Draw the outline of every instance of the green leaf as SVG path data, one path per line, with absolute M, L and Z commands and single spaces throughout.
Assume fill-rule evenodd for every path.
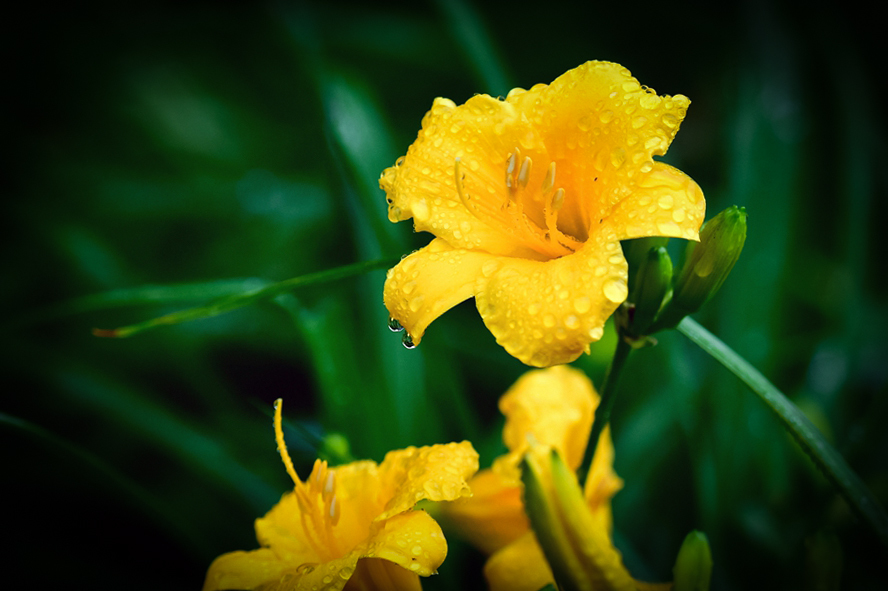
M 835 449 L 827 442 L 819 431 L 793 403 L 748 362 L 715 336 L 691 318 L 687 317 L 678 325 L 677 329 L 742 380 L 777 416 L 807 454 L 859 516 L 871 526 L 883 542 L 888 548 L 888 517 L 878 501 Z
M 301 287 L 332 281 L 366 273 L 373 270 L 390 266 L 396 263 L 397 259 L 379 259 L 371 261 L 366 261 L 297 277 L 216 299 L 205 305 L 176 312 L 131 325 L 110 330 L 102 329 L 94 329 L 93 334 L 97 336 L 118 338 L 131 336 L 140 332 L 160 326 L 176 324 L 216 316 L 248 305 L 267 300 Z

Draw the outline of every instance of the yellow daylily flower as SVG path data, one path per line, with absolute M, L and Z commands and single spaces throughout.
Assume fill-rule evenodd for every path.
M 227 553 L 217 558 L 210 567 L 205 580 L 204 591 L 235 589 L 270 591 L 308 590 L 327 591 L 420 590 L 419 576 L 434 575 L 447 554 L 447 545 L 439 525 L 425 511 L 412 509 L 419 500 L 449 501 L 470 495 L 466 480 L 478 469 L 478 456 L 468 441 L 388 452 L 381 465 L 371 461 L 360 461 L 333 468 L 318 459 L 309 478 L 303 482 L 297 475 L 284 444 L 281 426 L 281 403 L 277 401 L 275 416 L 275 431 L 278 447 L 287 470 L 296 485 L 264 517 L 256 520 L 255 527 L 261 549 Z
M 525 513 L 522 497 L 520 462 L 533 451 L 555 449 L 571 473 L 578 468 L 582 460 L 599 397 L 585 374 L 566 365 L 543 369 L 525 373 L 500 400 L 500 409 L 505 415 L 504 440 L 509 452 L 495 460 L 492 468 L 479 471 L 469 482 L 474 496 L 447 504 L 443 511 L 451 523 L 472 543 L 490 556 L 483 570 L 492 591 L 536 591 L 555 579 Z M 612 518 L 610 499 L 622 486 L 622 481 L 613 470 L 614 449 L 609 432 L 606 428 L 599 441 L 582 496 L 584 507 L 585 546 L 601 558 L 603 583 L 597 589 L 611 591 L 628 589 L 622 584 L 630 580 L 636 589 L 645 591 L 668 589 L 669 585 L 654 585 L 632 580 L 611 540 Z
M 387 193 L 389 219 L 394 222 L 413 218 L 415 231 L 429 231 L 437 237 L 389 271 L 383 298 L 393 320 L 407 330 L 405 345 L 418 345 L 428 325 L 451 307 L 473 296 L 486 326 L 505 349 L 526 364 L 542 367 L 571 362 L 603 335 L 604 322 L 627 296 L 627 266 L 618 241 L 647 236 L 665 236 L 696 240 L 706 204 L 699 186 L 682 172 L 652 158 L 666 153 L 691 101 L 682 95 L 662 96 L 639 84 L 623 66 L 606 62 L 587 62 L 546 85 L 512 90 L 504 100 L 478 94 L 459 107 L 449 99 L 436 98 L 407 154 L 382 173 L 379 186 Z

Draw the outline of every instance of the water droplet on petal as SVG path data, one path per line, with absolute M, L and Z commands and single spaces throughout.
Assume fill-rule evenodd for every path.
M 580 323 L 578 318 L 574 315 L 570 315 L 565 318 L 564 325 L 569 329 L 575 329 L 579 327 Z
M 543 323 L 547 328 L 551 328 L 555 326 L 556 321 L 554 316 L 550 314 L 546 314 L 543 319 Z
M 603 291 L 604 294 L 607 299 L 615 303 L 619 303 L 624 301 L 628 294 L 627 284 L 623 281 L 618 279 L 610 279 L 604 284 Z
M 485 277 L 489 277 L 497 271 L 499 267 L 499 262 L 495 260 L 489 260 L 483 264 L 481 269 L 482 273 Z
M 674 200 L 672 196 L 667 194 L 659 197 L 658 202 L 659 206 L 663 209 L 671 209 L 674 203 Z
M 661 222 L 656 225 L 661 235 L 666 236 L 674 236 L 681 235 L 681 231 L 678 225 L 672 222 Z
M 402 339 L 402 344 L 406 349 L 411 350 L 416 347 L 411 336 L 408 332 L 404 332 Z
M 418 222 L 421 222 L 427 220 L 429 216 L 429 209 L 427 204 L 424 199 L 419 199 L 411 205 L 411 211 L 412 209 L 414 219 Z
M 641 106 L 646 109 L 653 109 L 657 107 L 660 103 L 661 99 L 658 95 L 654 94 L 645 94 L 640 101 Z
M 589 334 L 590 340 L 595 341 L 600 340 L 603 335 L 603 327 L 597 327 L 590 329 Z
M 614 114 L 612 110 L 607 110 L 600 113 L 599 116 L 600 121 L 604 124 L 609 123 L 614 118 Z
M 410 300 L 408 304 L 409 309 L 413 312 L 417 312 L 424 303 L 424 297 L 420 295 Z
M 611 159 L 611 164 L 616 168 L 621 167 L 625 161 L 626 157 L 626 153 L 624 148 L 618 147 L 611 151 L 610 157 Z
M 591 309 L 591 302 L 590 298 L 583 296 L 574 300 L 574 308 L 576 312 L 580 314 L 584 314 Z
M 678 125 L 678 119 L 674 115 L 670 114 L 665 114 L 661 119 L 664 125 L 669 126 L 667 127 L 673 128 Z
M 404 328 L 396 318 L 390 318 L 388 324 L 389 329 L 393 332 L 400 332 L 404 330 Z
M 685 219 L 686 215 L 685 211 L 682 209 L 677 209 L 673 212 L 672 216 L 675 222 L 681 223 Z

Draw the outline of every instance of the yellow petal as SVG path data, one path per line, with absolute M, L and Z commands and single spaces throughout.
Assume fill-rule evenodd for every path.
M 536 539 L 532 531 L 528 531 L 516 541 L 498 551 L 489 558 L 484 568 L 484 575 L 487 580 L 491 591 L 537 591 L 549 583 L 554 583 L 554 578 Z
M 216 558 L 211 565 L 206 576 L 203 591 L 212 591 L 232 589 L 254 589 L 270 581 L 278 581 L 286 571 L 296 566 L 282 561 L 271 549 L 263 548 L 249 552 L 239 551 L 224 554 Z
M 538 85 L 526 93 L 517 93 L 509 98 L 534 125 L 547 148 L 550 156 L 557 164 L 559 181 L 568 191 L 559 225 L 568 233 L 582 239 L 579 227 L 569 227 L 571 223 L 579 225 L 583 219 L 593 224 L 604 217 L 610 209 L 628 195 L 633 176 L 652 164 L 652 156 L 665 153 L 686 113 L 690 101 L 682 95 L 660 97 L 650 89 L 643 88 L 625 67 L 610 62 L 588 62 L 567 72 L 548 85 Z
M 602 520 L 608 532 L 611 532 L 611 523 L 610 500 L 623 486 L 623 481 L 615 472 L 613 468 L 614 456 L 614 449 L 610 433 L 610 427 L 606 426 L 600 437 L 585 485 L 584 495 L 588 506 L 592 512 L 597 518 Z
M 472 493 L 471 497 L 457 500 L 443 505 L 442 511 L 447 520 L 460 535 L 484 553 L 490 554 L 517 539 L 529 529 L 529 523 L 524 512 L 520 486 L 513 479 L 508 480 L 488 468 L 477 473 L 469 482 Z
M 304 522 L 301 518 L 302 512 L 295 493 L 291 492 L 284 495 L 279 503 L 274 506 L 265 516 L 256 520 L 255 525 L 257 538 L 261 546 L 272 547 L 280 560 L 291 568 L 295 567 L 303 563 L 322 561 L 325 557 L 319 555 L 315 547 L 309 541 L 311 533 L 306 532 Z
M 513 105 L 486 95 L 477 95 L 458 107 L 450 100 L 438 98 L 424 118 L 417 139 L 410 147 L 405 157 L 383 172 L 380 182 L 389 202 L 389 217 L 392 222 L 413 218 L 415 231 L 429 231 L 457 248 L 480 249 L 497 255 L 531 256 L 501 207 L 508 201 L 509 192 L 505 182 L 506 161 L 516 147 L 523 150 L 540 144 L 532 128 Z M 461 197 L 457 185 L 457 158 L 460 162 Z
M 615 236 L 599 230 L 576 253 L 543 262 L 521 259 L 506 259 L 476 295 L 477 306 L 485 323 L 500 345 L 525 364 L 540 367 L 569 363 L 578 357 L 590 343 L 601 338 L 606 320 L 627 296 L 627 265 Z
M 376 517 L 377 522 L 410 510 L 419 500 L 426 499 L 433 501 L 449 501 L 472 494 L 466 481 L 478 470 L 478 456 L 470 442 L 464 441 L 460 443 L 442 444 L 418 448 L 414 447 L 389 452 L 379 467 L 382 497 L 387 499 L 385 510 Z
M 417 575 L 387 560 L 372 558 L 364 558 L 359 561 L 354 574 L 344 589 L 348 591 L 388 591 L 392 590 L 405 591 L 421 591 L 422 587 Z
M 443 562 L 447 553 L 447 544 L 440 527 L 435 520 L 423 511 L 408 511 L 376 524 L 370 538 L 367 550 L 363 553 L 363 557 L 385 559 L 421 576 L 429 576 L 436 573 L 438 568 Z
M 622 239 L 627 239 L 651 236 L 664 236 L 681 238 L 691 240 L 699 240 L 698 232 L 705 215 L 705 201 L 702 191 L 695 181 L 682 172 L 664 163 L 655 162 L 649 172 L 637 177 L 632 194 L 626 197 L 604 218 L 603 223 L 613 230 Z
M 530 435 L 535 442 L 556 448 L 571 468 L 576 469 L 581 463 L 591 427 L 594 410 L 597 406 L 599 398 L 585 374 L 567 366 L 557 366 L 546 369 L 526 372 L 499 400 L 499 409 L 506 417 L 503 433 L 503 440 L 513 456 L 515 467 L 528 447 Z
M 407 331 L 415 345 L 419 343 L 427 327 L 432 321 L 452 307 L 474 295 L 479 279 L 483 279 L 485 270 L 489 272 L 498 267 L 497 258 L 483 252 L 475 252 L 453 248 L 442 239 L 435 239 L 427 246 L 409 255 L 388 272 L 384 288 L 384 302 L 392 318 L 396 319 Z

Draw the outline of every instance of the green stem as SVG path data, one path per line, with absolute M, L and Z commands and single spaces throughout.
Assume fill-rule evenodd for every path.
M 756 369 L 723 342 L 691 318 L 687 317 L 677 326 L 678 330 L 738 377 L 773 411 L 806 453 L 849 504 L 859 517 L 870 525 L 886 547 L 888 547 L 888 517 L 878 501 L 840 455 L 823 437 L 819 431 L 794 404 Z
M 624 364 L 632 348 L 622 337 L 618 335 L 617 344 L 613 358 L 604 379 L 600 394 L 600 401 L 596 410 L 585 454 L 579 472 L 581 486 L 585 483 L 591 468 L 598 441 L 604 429 L 609 422 L 611 412 L 615 399 L 620 375 Z

